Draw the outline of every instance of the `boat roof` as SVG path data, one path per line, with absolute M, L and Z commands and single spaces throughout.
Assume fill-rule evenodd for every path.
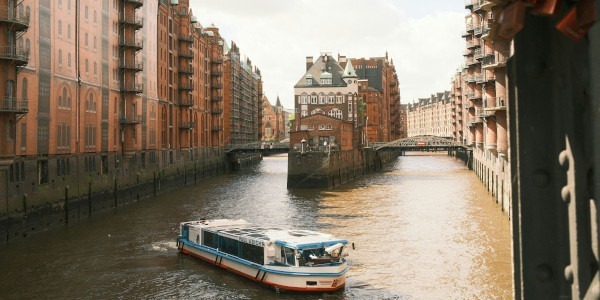
M 244 220 L 240 220 L 218 219 L 219 220 L 205 220 L 186 222 L 181 223 L 191 226 L 197 227 L 231 238 L 238 240 L 250 240 L 267 244 L 270 242 L 283 246 L 295 249 L 306 249 L 326 247 L 339 243 L 346 245 L 348 240 L 336 238 L 330 234 L 307 230 L 298 230 L 284 229 L 279 227 L 261 226 L 254 225 Z

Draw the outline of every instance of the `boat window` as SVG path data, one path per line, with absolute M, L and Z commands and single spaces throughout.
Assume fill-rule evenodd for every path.
M 204 231 L 203 234 L 203 245 L 214 249 L 218 248 L 218 238 L 217 234 L 206 231 Z
M 247 243 L 242 242 L 240 243 L 241 247 L 240 258 L 259 264 L 264 264 L 264 248 L 259 246 L 252 245 Z
M 234 255 L 235 256 L 239 256 L 238 250 L 239 248 L 239 241 L 229 238 L 221 236 L 219 238 L 219 250 L 228 254 Z
M 288 265 L 295 266 L 295 254 L 293 249 L 285 247 L 282 247 L 281 252 L 282 250 L 282 261 L 283 263 Z

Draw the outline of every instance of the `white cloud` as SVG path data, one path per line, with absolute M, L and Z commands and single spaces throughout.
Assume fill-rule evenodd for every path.
M 215 24 L 229 43 L 232 39 L 262 72 L 266 96 L 273 102 L 278 94 L 284 106 L 293 107 L 293 85 L 305 72 L 305 56 L 318 56 L 322 50 L 351 57 L 367 57 L 382 56 L 388 51 L 396 66 L 400 82 L 402 102 L 407 103 L 419 97 L 426 97 L 430 94 L 449 89 L 451 75 L 461 63 L 464 44 L 460 34 L 464 27 L 463 0 L 435 0 L 428 3 L 429 9 L 422 3 L 406 0 L 342 0 L 254 0 L 250 1 L 234 0 L 192 0 L 191 5 L 194 13 L 203 25 Z

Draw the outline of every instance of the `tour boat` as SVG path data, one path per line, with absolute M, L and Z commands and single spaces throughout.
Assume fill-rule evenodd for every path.
M 348 252 L 344 250 L 348 244 L 347 240 L 335 238 L 332 235 L 308 230 L 288 230 L 274 227 L 253 225 L 243 220 L 218 219 L 220 220 L 205 220 L 184 222 L 180 223 L 180 234 L 177 240 L 178 250 L 182 253 L 190 255 L 260 283 L 273 287 L 278 290 L 305 292 L 333 292 L 344 288 L 348 266 L 345 257 Z

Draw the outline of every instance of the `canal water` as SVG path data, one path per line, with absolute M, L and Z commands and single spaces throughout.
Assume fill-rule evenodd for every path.
M 211 179 L 195 186 L 189 186 L 129 205 L 114 211 L 95 216 L 77 225 L 36 234 L 0 247 L 0 298 L 5 299 L 449 299 L 511 299 L 512 281 L 509 221 L 472 172 L 467 170 L 463 163 L 445 155 L 414 154 L 400 157 L 384 171 L 366 176 L 339 189 L 323 191 L 287 191 L 286 186 L 287 155 L 266 157 L 262 163 L 251 169 Z M 242 218 L 257 224 L 309 229 L 327 232 L 354 242 L 356 247 L 348 256 L 350 267 L 345 290 L 334 294 L 303 295 L 278 293 L 258 284 L 193 258 L 178 254 L 175 244 L 178 222 L 200 218 Z

